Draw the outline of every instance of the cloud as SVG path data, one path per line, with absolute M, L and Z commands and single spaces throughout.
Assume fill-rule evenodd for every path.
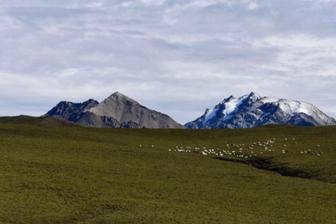
M 168 113 L 181 122 L 192 120 L 206 108 L 232 94 L 241 95 L 255 90 L 261 94 L 297 99 L 310 102 L 336 117 L 336 111 L 332 104 L 336 99 L 333 89 L 336 82 L 335 67 L 336 53 L 336 18 L 335 13 L 336 1 L 318 0 L 272 0 L 268 1 L 260 0 L 131 0 L 124 1 L 114 0 L 33 0 L 29 1 L 9 0 L 1 0 L 0 5 L 0 63 L 0 115 L 30 114 L 37 115 L 43 114 L 60 100 L 84 101 L 88 98 L 102 99 L 117 90 L 133 97 L 149 107 Z

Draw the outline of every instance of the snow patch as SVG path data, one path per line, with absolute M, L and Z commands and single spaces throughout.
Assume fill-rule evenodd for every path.
M 217 113 L 217 110 L 215 106 L 214 108 L 213 108 L 207 112 L 205 116 L 204 123 L 205 123 L 215 117 Z
M 241 102 L 241 100 L 240 99 L 232 98 L 231 100 L 225 103 L 225 111 L 224 109 L 223 113 L 225 116 L 231 113 L 236 110 L 239 105 Z

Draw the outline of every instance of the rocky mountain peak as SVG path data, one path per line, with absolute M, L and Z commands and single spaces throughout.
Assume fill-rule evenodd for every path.
M 132 100 L 132 99 L 125 95 L 117 91 L 118 92 L 115 92 L 108 97 L 107 99 L 123 99 Z
M 89 100 L 83 103 L 75 103 L 69 102 L 65 105 L 59 104 L 47 113 L 48 116 L 58 117 L 84 126 L 97 127 L 111 127 L 118 128 L 122 127 L 127 128 L 180 128 L 184 127 L 176 122 L 167 115 L 161 113 L 147 108 L 136 101 L 119 92 L 115 92 L 100 103 L 94 100 Z
M 325 114 L 316 107 L 308 103 L 298 101 L 268 97 L 263 97 L 253 92 L 238 98 L 231 96 L 225 99 L 203 115 L 195 120 L 184 125 L 189 128 L 244 128 L 255 127 L 270 124 L 288 125 L 309 126 L 332 125 L 336 124 L 335 120 Z

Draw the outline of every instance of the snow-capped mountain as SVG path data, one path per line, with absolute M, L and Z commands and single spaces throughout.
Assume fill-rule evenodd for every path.
M 183 126 L 179 124 L 167 115 L 161 113 L 147 108 L 136 101 L 118 92 L 116 92 L 100 103 L 92 99 L 82 103 L 75 103 L 63 101 L 57 105 L 46 114 L 48 116 L 59 118 L 84 126 L 95 127 L 127 128 L 183 128 Z
M 252 93 L 237 98 L 233 96 L 225 99 L 213 108 L 211 109 L 207 109 L 203 115 L 194 121 L 185 124 L 186 128 L 200 129 L 223 128 L 249 128 L 273 124 L 282 125 L 313 126 L 336 125 L 336 120 L 330 117 L 311 104 L 299 101 L 276 98 L 272 97 L 262 97 L 252 92 Z

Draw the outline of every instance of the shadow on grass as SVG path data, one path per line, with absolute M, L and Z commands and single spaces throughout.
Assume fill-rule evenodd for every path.
M 240 163 L 252 166 L 258 169 L 270 171 L 277 173 L 282 176 L 294 177 L 301 178 L 309 179 L 313 179 L 325 182 L 329 182 L 325 180 L 318 179 L 318 173 L 316 172 L 303 170 L 289 167 L 284 164 L 278 164 L 273 162 L 271 158 L 264 158 L 256 157 L 246 160 L 232 159 L 228 158 L 216 157 L 216 159 L 221 160 L 238 163 Z

